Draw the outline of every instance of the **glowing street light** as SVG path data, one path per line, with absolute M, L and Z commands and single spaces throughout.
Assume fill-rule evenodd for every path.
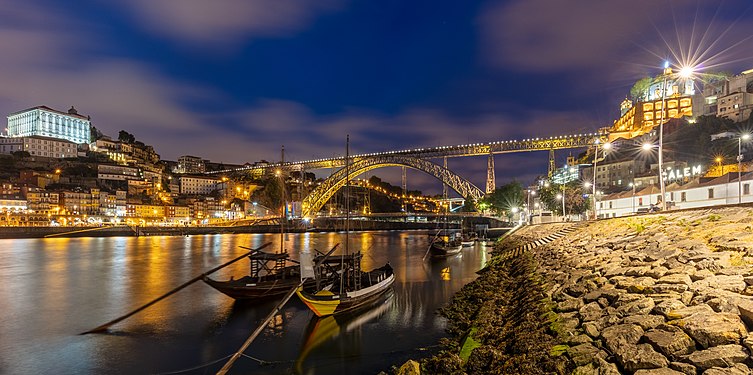
M 659 127 L 658 164 L 658 176 L 660 185 L 661 199 L 661 210 L 666 211 L 665 183 L 662 175 L 663 169 L 663 125 L 665 117 L 667 93 L 667 83 L 668 79 L 672 74 L 672 70 L 669 65 L 669 61 L 665 61 L 663 73 L 663 81 L 661 93 L 662 93 L 661 102 L 661 113 Z M 695 68 L 688 66 L 684 66 L 680 68 L 678 76 L 685 79 L 691 79 Z
M 746 133 L 741 135 L 738 139 L 738 154 L 737 158 L 738 164 L 738 203 L 741 203 L 742 190 L 741 189 L 741 164 L 743 160 L 743 156 L 741 150 L 741 144 L 743 140 L 749 140 L 751 135 Z
M 600 141 L 597 139 L 595 142 L 594 163 L 593 170 L 593 179 L 592 196 L 594 208 L 593 207 L 594 215 L 594 219 L 597 219 L 596 208 L 596 177 L 598 154 Z M 611 149 L 611 143 L 607 142 L 602 145 L 603 153 L 603 157 L 605 157 L 607 150 Z
M 563 190 L 562 194 L 557 194 L 557 199 L 560 200 L 561 198 L 562 203 L 563 221 L 565 221 L 566 213 L 565 203 L 565 199 L 564 184 L 563 186 Z

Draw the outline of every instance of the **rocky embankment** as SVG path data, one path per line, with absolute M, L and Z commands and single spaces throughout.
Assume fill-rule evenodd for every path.
M 734 207 L 657 214 L 584 223 L 532 226 L 524 227 L 498 246 L 498 255 L 482 273 L 478 280 L 464 288 L 441 313 L 448 318 L 448 331 L 452 337 L 444 342 L 444 351 L 422 362 L 422 373 L 561 373 L 584 374 L 701 374 L 705 375 L 753 373 L 753 224 L 753 208 Z M 519 365 L 527 360 L 543 364 L 527 368 Z M 524 317 L 526 311 L 537 318 L 537 324 Z M 569 225 L 574 231 L 562 230 Z M 511 324 L 511 316 L 519 319 Z

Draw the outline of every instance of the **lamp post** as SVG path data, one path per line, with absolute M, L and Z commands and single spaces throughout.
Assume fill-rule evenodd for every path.
M 566 214 L 565 197 L 565 185 L 562 185 L 562 193 L 557 195 L 557 199 L 561 199 L 562 201 L 562 207 L 563 217 L 563 221 L 565 221 Z
M 634 201 L 635 195 L 635 184 L 636 183 L 633 182 L 629 183 L 629 185 L 632 189 L 631 204 L 632 202 L 632 212 L 634 215 L 635 211 L 635 199 Z
M 738 164 L 738 203 L 741 203 L 742 192 L 741 187 L 742 186 L 741 181 L 741 164 L 743 160 L 743 156 L 741 150 L 741 144 L 743 140 L 748 140 L 751 135 L 746 133 L 741 135 L 738 139 L 738 154 L 737 158 Z
M 665 68 L 663 72 L 662 97 L 661 98 L 661 112 L 659 130 L 658 162 L 658 177 L 660 186 L 661 200 L 661 210 L 666 211 L 665 198 L 665 186 L 662 174 L 663 170 L 663 131 L 664 115 L 666 107 L 665 103 L 666 99 L 666 86 L 668 77 L 671 71 L 668 63 L 665 63 Z
M 529 224 L 532 216 L 530 199 L 531 195 L 536 195 L 536 191 L 534 190 L 528 189 L 527 192 L 527 207 L 526 205 L 527 217 L 526 222 Z
M 595 142 L 594 164 L 593 169 L 593 180 L 592 193 L 594 209 L 594 219 L 598 218 L 596 211 L 596 185 L 597 160 L 600 140 L 599 142 L 598 138 Z M 603 155 L 605 158 L 606 152 L 611 148 L 611 143 L 607 142 L 602 145 L 603 151 Z
M 658 176 L 660 185 L 661 199 L 661 210 L 666 211 L 665 185 L 662 173 L 664 171 L 663 166 L 663 125 L 665 117 L 666 105 L 667 82 L 669 77 L 672 73 L 672 70 L 669 66 L 669 61 L 664 63 L 661 103 L 661 112 L 659 128 L 658 167 Z M 685 66 L 680 69 L 679 76 L 686 79 L 690 79 L 694 71 L 693 67 Z

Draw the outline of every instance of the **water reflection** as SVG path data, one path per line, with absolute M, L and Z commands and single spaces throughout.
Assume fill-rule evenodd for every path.
M 134 309 L 207 270 L 246 253 L 241 246 L 254 248 L 271 241 L 270 249 L 279 249 L 280 234 L 240 234 L 236 235 L 203 235 L 184 237 L 96 238 L 0 240 L 0 312 L 0 373 L 95 373 L 118 374 L 170 372 L 200 366 L 194 373 L 214 372 L 222 365 L 200 367 L 233 353 L 274 306 L 275 302 L 245 304 L 236 302 L 200 282 L 194 284 L 138 314 L 114 326 L 110 334 L 78 336 L 83 332 Z M 264 366 L 247 358 L 238 361 L 233 372 L 257 374 L 303 373 L 308 374 L 346 373 L 375 373 L 408 358 L 427 354 L 414 348 L 432 345 L 443 335 L 444 321 L 434 313 L 452 294 L 474 278 L 487 258 L 482 248 L 464 249 L 461 257 L 429 262 L 422 259 L 429 243 L 425 232 L 411 232 L 372 232 L 350 233 L 351 247 L 363 247 L 365 269 L 390 261 L 395 270 L 396 280 L 390 300 L 367 313 L 348 320 L 335 320 L 337 335 L 327 322 L 312 323 L 313 314 L 295 297 L 248 349 L 247 354 L 276 364 Z M 285 248 L 325 252 L 344 240 L 344 233 L 301 233 L 283 237 Z M 248 261 L 239 261 L 211 276 L 221 279 L 248 274 Z M 321 334 L 306 333 L 311 323 L 320 328 L 310 330 L 326 332 Z M 344 245 L 335 250 L 335 256 L 344 251 Z M 298 253 L 291 250 L 291 258 L 298 259 Z
M 307 326 L 305 339 L 295 364 L 296 374 L 313 374 L 318 366 L 316 362 L 305 367 L 304 364 L 312 351 L 320 350 L 318 362 L 346 358 L 357 354 L 360 350 L 360 342 L 355 342 L 356 346 L 326 345 L 327 343 L 339 341 L 346 344 L 350 341 L 347 336 L 365 324 L 383 315 L 385 311 L 393 307 L 394 291 L 389 291 L 378 300 L 368 305 L 353 311 L 339 315 L 332 315 L 325 317 L 312 317 Z

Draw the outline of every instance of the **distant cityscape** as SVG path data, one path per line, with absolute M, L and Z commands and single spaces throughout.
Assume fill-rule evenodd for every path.
M 581 183 L 590 186 L 579 189 L 593 200 L 595 215 L 602 218 L 630 215 L 656 209 L 662 200 L 659 184 L 660 174 L 666 187 L 664 200 L 668 209 L 692 208 L 742 202 L 753 202 L 750 190 L 752 182 L 750 151 L 753 147 L 750 139 L 753 134 L 753 69 L 734 75 L 722 73 L 706 75 L 705 83 L 667 68 L 657 77 L 647 77 L 637 82 L 631 91 L 631 98 L 626 98 L 620 105 L 620 116 L 611 126 L 601 129 L 602 134 L 608 134 L 608 143 L 598 144 L 579 156 L 570 156 L 565 164 L 529 188 L 533 192 L 549 182 L 561 186 L 575 186 Z M 664 124 L 664 164 L 661 173 L 657 160 L 658 126 Z M 529 214 L 536 215 L 536 207 L 540 214 L 548 208 L 562 214 L 562 210 L 553 203 L 547 208 L 537 197 L 528 209 Z M 566 212 L 577 214 L 575 207 L 563 205 Z
M 258 194 L 270 180 L 279 181 L 279 175 L 255 180 L 241 174 L 224 173 L 211 175 L 204 172 L 239 168 L 244 166 L 215 163 L 197 156 L 183 155 L 176 161 L 162 160 L 153 147 L 138 140 L 125 130 L 120 131 L 116 139 L 103 134 L 92 125 L 90 117 L 82 115 L 72 106 L 66 113 L 42 105 L 8 115 L 7 133 L 0 138 L 0 226 L 59 226 L 116 224 L 139 225 L 226 225 L 230 223 L 250 223 L 257 219 L 281 216 L 282 196 L 272 197 L 267 194 Z M 313 174 L 283 175 L 290 202 L 284 208 L 289 217 L 296 216 L 300 209 L 300 197 L 304 189 L 314 188 L 319 182 Z M 388 184 L 371 184 L 366 181 L 356 181 L 355 185 L 392 199 L 408 202 L 414 210 L 432 210 L 436 208 L 434 202 L 414 191 L 405 196 L 389 189 Z M 341 209 L 329 207 L 332 212 Z
M 207 172 L 232 170 L 250 166 L 215 163 L 198 156 L 183 155 L 176 161 L 163 160 L 153 147 L 145 144 L 123 129 L 115 138 L 101 133 L 92 123 L 90 117 L 79 113 L 73 106 L 65 112 L 41 105 L 7 115 L 7 130 L 0 138 L 0 226 L 53 226 L 119 224 L 138 225 L 206 225 L 281 216 L 282 198 L 260 193 L 275 176 L 256 179 L 240 174 Z M 737 145 L 742 156 L 751 146 L 741 140 L 740 124 L 749 120 L 753 111 L 753 69 L 734 75 L 719 74 L 700 86 L 698 81 L 677 74 L 667 67 L 661 76 L 638 81 L 620 107 L 620 117 L 600 132 L 608 135 L 611 150 L 601 150 L 598 146 L 578 156 L 570 156 L 566 165 L 553 171 L 545 180 L 564 185 L 576 181 L 593 181 L 598 191 L 598 215 L 602 217 L 624 215 L 661 200 L 657 195 L 658 165 L 651 156 L 643 157 L 637 150 L 642 143 L 656 143 L 658 123 L 665 123 L 664 137 L 683 135 L 686 127 L 693 124 L 708 127 L 709 119 L 717 119 L 721 125 L 713 125 L 723 131 L 708 135 L 708 142 L 700 142 L 701 147 L 723 144 L 716 158 L 710 159 L 705 149 L 668 152 L 662 174 L 668 186 L 666 200 L 676 207 L 703 200 L 688 188 L 705 189 L 706 202 L 718 202 L 722 195 L 728 203 L 735 186 L 722 193 L 710 193 L 711 185 L 730 184 L 739 172 L 748 172 L 750 163 L 737 162 Z M 293 172 L 285 177 L 286 200 L 285 213 L 291 217 L 299 215 L 301 198 L 320 182 L 313 174 Z M 420 192 L 390 191 L 361 181 L 361 189 L 372 189 L 400 202 L 397 210 L 437 211 L 439 199 L 423 197 Z M 747 181 L 736 194 L 753 201 Z M 368 198 L 363 198 L 361 208 L 363 212 L 369 211 Z M 327 209 L 333 214 L 342 208 L 331 206 Z M 752 179 L 747 173 L 741 179 Z

